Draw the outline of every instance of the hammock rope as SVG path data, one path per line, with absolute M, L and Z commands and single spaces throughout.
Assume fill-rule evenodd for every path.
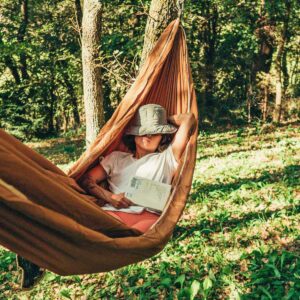
M 177 0 L 176 2 L 176 6 L 178 13 L 178 18 L 180 19 L 182 15 L 184 8 L 184 0 Z

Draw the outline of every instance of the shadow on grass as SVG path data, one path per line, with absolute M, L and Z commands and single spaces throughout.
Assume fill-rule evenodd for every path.
M 284 211 L 285 216 L 294 215 L 300 213 L 300 205 L 289 205 L 273 210 L 262 210 L 258 212 L 250 212 L 244 215 L 240 218 L 230 218 L 230 216 L 223 215 L 224 217 L 221 216 L 218 220 L 211 221 L 206 219 L 201 220 L 198 224 L 194 225 L 182 226 L 177 225 L 174 231 L 173 238 L 177 240 L 182 240 L 192 235 L 196 232 L 200 232 L 204 234 L 208 235 L 213 232 L 214 233 L 221 232 L 226 226 L 226 232 L 232 231 L 237 225 L 239 228 L 246 227 L 250 223 L 255 220 L 262 219 L 266 220 L 274 217 Z
M 219 191 L 221 193 L 237 190 L 243 185 L 255 183 L 259 183 L 259 182 L 267 184 L 277 182 L 284 181 L 288 187 L 296 187 L 300 182 L 300 165 L 289 165 L 284 167 L 281 171 L 275 172 L 262 171 L 262 175 L 258 178 L 252 177 L 248 178 L 244 178 L 232 183 L 208 184 L 199 184 L 197 187 L 197 181 L 193 186 L 194 191 L 191 195 L 191 199 L 196 199 L 199 192 L 203 193 L 207 193 L 215 191 Z
M 292 253 L 297 253 L 300 259 L 300 231 L 298 235 L 298 236 L 291 242 L 283 245 L 283 248 L 287 251 L 294 252 Z
M 232 230 L 237 226 L 246 226 L 250 222 L 259 218 L 268 219 L 283 211 L 287 215 L 296 214 L 300 212 L 300 205 L 292 204 L 276 210 L 263 210 L 259 212 L 251 212 L 239 218 L 231 218 L 229 213 L 225 212 L 219 216 L 218 220 L 210 221 L 206 219 L 200 221 L 197 225 L 177 226 L 174 231 L 174 238 L 182 240 L 197 231 L 208 234 L 212 232 L 220 232 L 224 228 Z M 270 173 L 265 171 L 263 175 L 258 178 L 246 178 L 234 183 L 227 184 L 207 185 L 202 185 L 200 188 L 202 193 L 212 192 L 217 190 L 222 192 L 226 192 L 239 189 L 244 184 L 256 182 L 271 183 L 281 181 L 284 177 L 286 185 L 293 187 L 299 185 L 300 173 L 300 166 L 296 165 L 288 165 L 280 172 Z M 193 193 L 192 197 L 196 195 L 198 193 Z

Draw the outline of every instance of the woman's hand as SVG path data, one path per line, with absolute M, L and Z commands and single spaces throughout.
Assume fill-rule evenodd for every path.
M 191 119 L 195 119 L 193 113 L 184 113 L 180 114 L 172 115 L 168 117 L 168 121 L 173 124 L 179 126 L 184 122 L 190 121 Z
M 109 202 L 116 208 L 126 208 L 133 204 L 135 204 L 127 198 L 125 197 L 125 193 L 121 193 L 119 194 L 112 194 Z

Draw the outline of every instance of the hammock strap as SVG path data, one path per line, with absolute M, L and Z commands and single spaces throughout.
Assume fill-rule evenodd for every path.
M 178 18 L 182 18 L 181 17 L 184 7 L 184 0 L 177 0 L 176 3 L 177 10 L 178 12 Z
M 190 88 L 191 84 L 190 73 L 188 57 L 188 55 L 187 40 L 185 31 L 183 26 L 181 25 L 183 32 L 185 41 L 185 60 L 188 76 L 188 105 L 187 112 L 190 112 L 191 108 L 191 92 Z
M 185 43 L 185 60 L 188 76 L 188 92 L 187 90 L 188 96 L 188 103 L 187 112 L 189 113 L 191 109 L 191 93 L 190 86 L 191 84 L 190 73 L 188 57 L 188 51 L 186 39 L 186 34 L 183 26 L 181 26 L 181 27 L 183 31 Z M 178 183 L 179 183 L 183 173 L 184 168 L 186 164 L 188 157 L 189 150 L 190 146 L 190 140 L 189 140 L 186 147 L 184 154 L 183 164 L 182 166 L 179 174 L 178 179 L 174 188 L 169 199 L 173 199 L 173 197 L 177 189 Z

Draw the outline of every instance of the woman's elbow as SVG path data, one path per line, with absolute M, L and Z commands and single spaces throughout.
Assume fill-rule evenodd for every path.
M 191 128 L 194 127 L 196 125 L 197 121 L 193 113 L 187 113 L 185 117 L 185 122 L 189 125 L 187 126 Z
M 189 138 L 194 132 L 196 128 L 197 124 L 197 119 L 195 117 L 193 113 L 189 113 L 187 119 L 188 129 L 189 127 L 188 133 Z
M 183 114 L 185 123 L 188 123 L 192 125 L 197 121 L 193 113 L 192 112 L 188 112 L 188 113 Z

